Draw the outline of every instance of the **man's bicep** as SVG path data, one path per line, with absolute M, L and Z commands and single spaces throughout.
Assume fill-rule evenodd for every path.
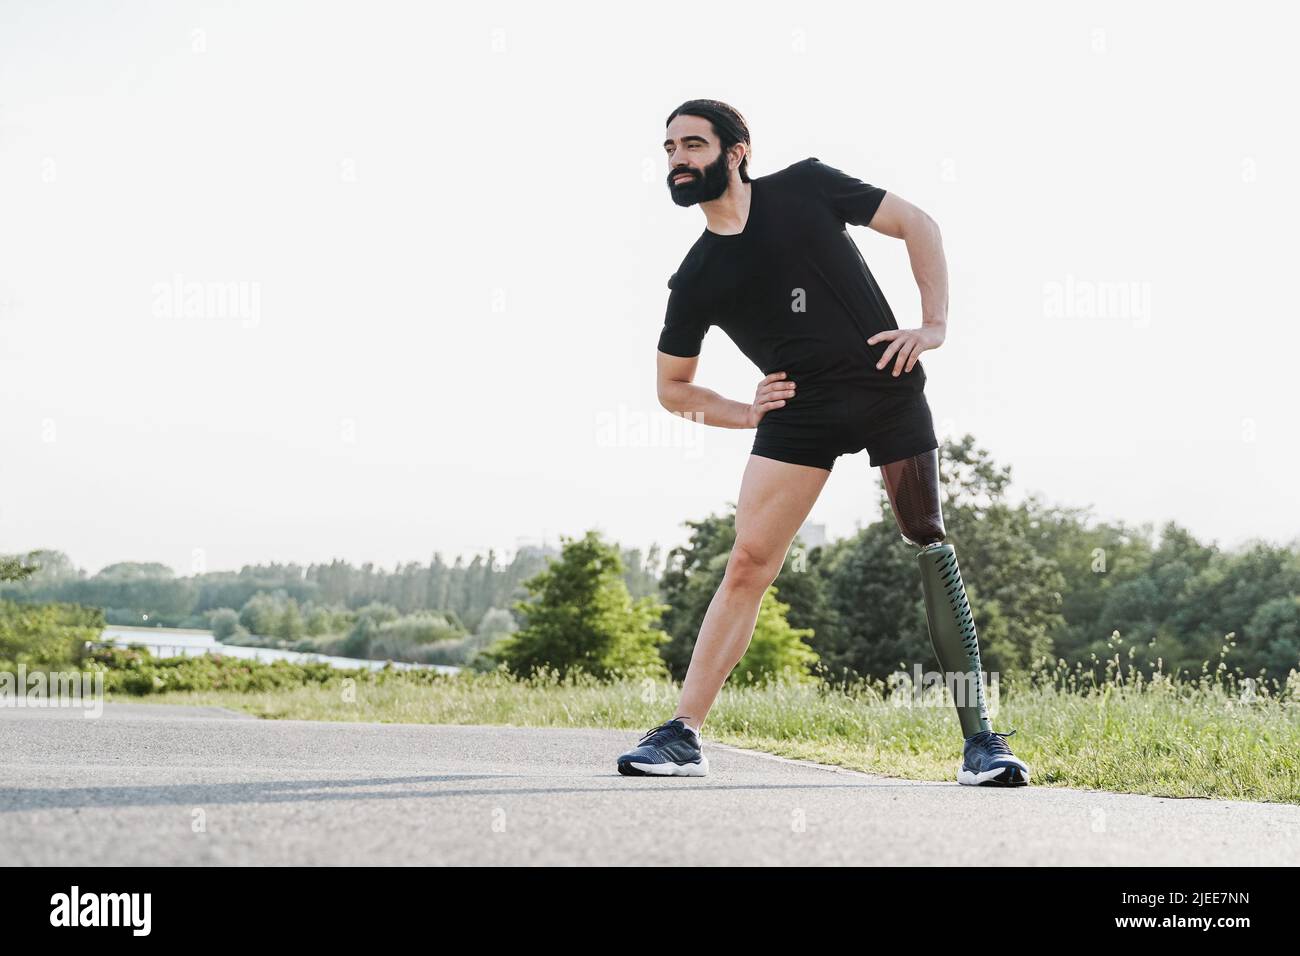
M 903 238 L 908 224 L 922 212 L 911 203 L 895 194 L 890 193 L 885 196 L 869 226 L 874 230 L 894 238 Z
M 699 363 L 699 356 L 682 357 L 659 351 L 657 355 L 657 379 L 661 389 L 664 384 L 672 382 L 681 382 L 692 383 Z

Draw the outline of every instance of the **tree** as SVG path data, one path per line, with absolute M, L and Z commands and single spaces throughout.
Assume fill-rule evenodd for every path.
M 279 610 L 273 596 L 259 592 L 247 601 L 239 613 L 240 623 L 249 633 L 260 636 L 273 636 L 278 622 Z
M 1054 634 L 1052 656 L 1072 661 L 1088 660 L 1091 653 L 1106 654 L 1106 641 L 1117 628 L 1128 638 L 1138 638 L 1129 623 L 1147 620 L 1148 609 L 1154 607 L 1159 596 L 1148 591 L 1141 595 L 1131 588 L 1135 580 L 1146 573 L 1152 562 L 1153 530 L 1150 524 L 1131 526 L 1123 522 L 1090 523 L 1091 509 L 1048 505 L 1032 494 L 1026 504 L 1031 514 L 1029 542 L 1036 552 L 1052 560 L 1062 574 L 1064 586 L 1060 611 L 1066 623 Z M 1110 615 L 1124 608 L 1124 621 Z M 1149 641 L 1155 626 L 1144 626 Z
M 666 669 L 657 649 L 668 637 L 653 626 L 666 607 L 649 596 L 633 600 L 623 578 L 625 571 L 618 549 L 604 542 L 597 531 L 589 531 L 580 539 L 562 537 L 561 555 L 523 585 L 534 599 L 514 604 L 527 621 L 522 628 L 483 653 L 516 675 L 528 675 L 540 668 L 553 668 L 563 675 L 578 671 L 604 679 L 623 677 L 666 677 Z
M 669 553 L 660 582 L 660 593 L 668 607 L 661 624 L 671 639 L 661 648 L 661 654 L 674 677 L 679 680 L 684 678 L 698 633 L 709 604 L 723 577 L 727 561 L 735 539 L 734 506 L 731 514 L 723 515 L 711 514 L 702 520 L 682 522 L 690 529 L 690 537 L 686 545 L 673 548 Z
M 0 556 L 0 581 L 20 581 L 31 577 L 39 569 L 38 565 L 25 563 L 20 556 Z
M 348 636 L 344 641 L 341 649 L 344 656 L 363 659 L 369 656 L 372 643 L 378 635 L 382 625 L 397 620 L 399 616 L 398 610 L 391 605 L 378 602 L 372 602 L 359 610 L 354 625 Z
M 100 609 L 71 604 L 22 604 L 0 599 L 0 668 L 9 669 L 20 662 L 31 668 L 62 668 L 79 665 L 86 643 L 100 638 L 104 625 L 104 616 Z
M 289 640 L 298 640 L 304 635 L 304 626 L 299 607 L 296 601 L 292 598 L 287 598 L 280 613 L 276 632 L 277 636 Z
M 33 585 L 56 585 L 63 582 L 80 580 L 81 576 L 66 553 L 57 550 L 39 549 L 27 553 L 25 557 L 18 555 L 8 555 L 0 556 L 0 581 L 15 581 L 29 579 Z
M 862 676 L 884 676 L 898 669 L 908 669 L 912 663 L 926 662 L 927 669 L 933 667 L 933 653 L 926 627 L 921 586 L 914 548 L 903 543 L 891 517 L 862 528 L 854 537 L 831 543 L 818 569 L 836 623 L 816 638 L 814 645 L 821 656 L 826 679 L 836 682 Z
M 307 614 L 304 626 L 306 634 L 313 637 L 318 637 L 331 633 L 334 625 L 334 615 L 329 608 L 318 605 L 313 605 Z
M 818 654 L 803 641 L 813 635 L 812 629 L 796 629 L 791 627 L 785 616 L 791 606 L 778 600 L 776 586 L 769 586 L 763 596 L 750 645 L 733 672 L 733 676 L 746 683 L 764 682 L 782 675 L 797 680 L 811 680 L 810 668 L 818 659 Z
M 1283 680 L 1291 668 L 1300 669 L 1300 596 L 1293 594 L 1288 596 L 1274 598 L 1260 606 L 1251 619 L 1246 629 L 1246 635 L 1257 650 L 1256 655 L 1245 666 L 1246 675 L 1251 676 L 1261 667 L 1273 672 L 1269 675 Z M 1255 648 L 1246 647 L 1248 653 Z
M 215 640 L 222 641 L 247 635 L 247 631 L 241 626 L 239 614 L 231 608 L 220 608 L 209 613 L 209 624 Z
M 660 593 L 669 606 L 662 624 L 671 638 L 660 651 L 674 677 L 679 680 L 685 676 L 705 614 L 723 580 L 735 539 L 735 503 L 729 503 L 731 511 L 725 515 L 712 514 L 702 520 L 684 522 L 692 531 L 687 545 L 671 549 L 660 582 Z M 824 639 L 833 641 L 835 612 L 829 601 L 819 566 L 826 548 L 806 549 L 797 535 L 773 583 L 786 601 L 790 626 L 811 631 L 812 646 L 821 653 Z
M 476 634 L 483 642 L 483 646 L 487 646 L 491 643 L 515 631 L 517 627 L 514 617 L 508 609 L 492 607 L 488 610 L 480 621 Z
M 95 575 L 95 579 L 102 582 L 120 582 L 161 579 L 171 579 L 175 577 L 175 571 L 167 565 L 157 562 L 128 562 L 119 562 L 106 566 Z
M 986 509 L 979 524 L 953 540 L 974 616 L 981 649 L 981 662 L 987 671 L 1022 674 L 1038 659 L 1052 654 L 1054 636 L 1064 624 L 1060 609 L 1065 582 L 1053 559 L 1039 554 L 1028 540 L 1030 515 L 1024 506 L 1009 506 L 1000 502 Z

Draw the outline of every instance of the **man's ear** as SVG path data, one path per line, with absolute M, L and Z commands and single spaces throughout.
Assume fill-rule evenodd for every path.
M 744 143 L 733 144 L 732 150 L 739 149 L 739 154 L 735 166 L 730 168 L 738 169 L 739 165 L 743 162 L 748 155 L 748 150 Z

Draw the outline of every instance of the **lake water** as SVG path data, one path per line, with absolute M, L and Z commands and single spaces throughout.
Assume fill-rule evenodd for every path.
M 214 654 L 266 662 L 283 660 L 300 663 L 323 662 L 340 669 L 364 668 L 374 670 L 382 669 L 387 662 L 374 660 L 356 659 L 267 648 L 249 647 L 218 642 L 210 631 L 194 629 L 160 628 L 121 626 L 106 626 L 96 643 L 121 645 L 140 644 L 156 656 L 163 657 Z M 454 666 L 392 662 L 394 669 L 433 669 L 443 673 L 457 673 L 461 668 Z

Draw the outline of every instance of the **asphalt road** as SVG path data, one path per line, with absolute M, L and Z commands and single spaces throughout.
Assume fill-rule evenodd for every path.
M 615 773 L 614 758 L 640 736 L 634 731 L 259 720 L 221 709 L 110 703 L 99 720 L 65 709 L 0 708 L 0 863 L 33 865 L 330 864 L 1041 865 L 1295 865 L 1300 862 L 1300 806 L 1197 799 L 1173 799 L 1040 787 L 991 789 L 878 777 L 729 748 L 704 739 L 712 770 L 708 778 L 626 778 Z

